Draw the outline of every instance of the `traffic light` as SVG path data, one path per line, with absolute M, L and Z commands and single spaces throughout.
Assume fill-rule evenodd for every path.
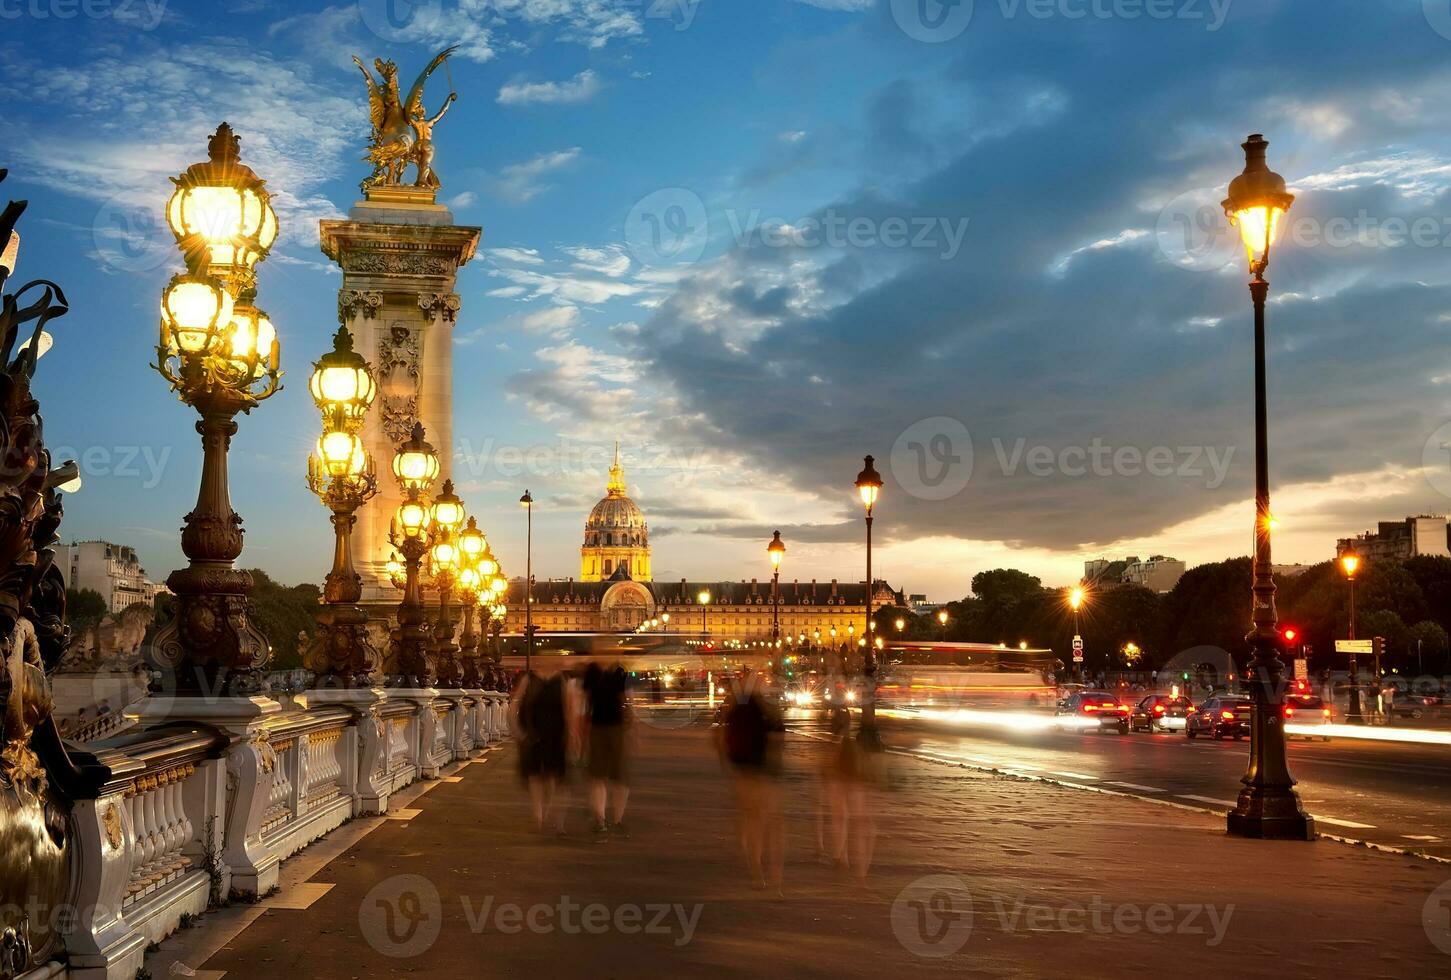
M 1385 637 L 1375 636 L 1372 641 L 1373 654 L 1378 660 L 1385 655 Z
M 1283 631 L 1283 635 L 1284 639 L 1287 644 L 1294 644 L 1298 637 L 1298 630 L 1293 627 L 1286 627 Z

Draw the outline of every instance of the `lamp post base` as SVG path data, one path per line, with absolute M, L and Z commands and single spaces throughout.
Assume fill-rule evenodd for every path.
M 1297 795 L 1292 792 L 1284 794 L 1273 794 L 1247 789 L 1240 793 L 1238 807 L 1227 816 L 1227 832 L 1232 836 L 1269 840 L 1295 840 L 1312 841 L 1316 838 L 1314 819 L 1301 810 Z

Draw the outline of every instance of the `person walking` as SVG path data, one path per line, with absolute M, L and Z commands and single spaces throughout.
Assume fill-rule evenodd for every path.
M 557 835 L 564 836 L 563 810 L 554 808 L 555 797 L 566 770 L 566 718 L 564 685 L 558 674 L 546 679 L 532 671 L 520 675 L 510 705 L 511 726 L 517 742 L 519 774 L 528 791 L 536 827 L 542 832 L 551 827 Z
M 740 841 L 754 889 L 764 889 L 770 886 L 780 891 L 783 875 L 785 838 L 778 781 L 780 770 L 780 742 L 785 730 L 781 717 L 759 690 L 740 684 L 735 688 L 718 735 L 720 751 L 731 777 L 738 804 Z
M 612 832 L 621 837 L 629 837 L 624 821 L 629 792 L 627 781 L 626 741 L 631 720 L 626 699 L 626 675 L 620 665 L 605 670 L 592 661 L 584 673 L 582 686 L 585 703 L 587 734 L 587 750 L 586 769 L 589 781 L 589 800 L 593 821 L 593 835 L 601 843 Z

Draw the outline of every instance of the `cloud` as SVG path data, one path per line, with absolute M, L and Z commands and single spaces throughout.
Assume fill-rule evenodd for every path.
M 601 91 L 602 84 L 596 72 L 587 68 L 569 81 L 532 83 L 517 80 L 503 85 L 497 97 L 497 102 L 504 105 L 557 104 L 576 104 L 588 101 Z
M 545 178 L 567 168 L 577 160 L 582 152 L 580 147 L 545 153 L 523 162 L 506 166 L 492 185 L 499 196 L 513 204 L 526 204 L 550 188 Z
M 460 45 L 456 57 L 481 63 L 490 62 L 502 52 L 531 49 L 546 40 L 555 39 L 599 50 L 613 40 L 642 37 L 639 0 L 419 0 L 405 4 L 368 0 L 362 4 L 337 6 L 280 20 L 269 29 L 269 36 L 286 38 L 317 52 L 347 52 L 379 49 L 379 45 L 412 44 L 435 50 L 448 45 Z
M 565 305 L 552 307 L 525 315 L 520 324 L 526 332 L 558 334 L 577 324 L 579 320 L 579 308 Z
M 636 334 L 616 334 L 703 428 L 697 438 L 746 457 L 754 472 L 778 474 L 782 486 L 831 501 L 869 450 L 889 477 L 878 526 L 889 540 L 989 542 L 1042 556 L 1133 541 L 1173 553 L 1193 549 L 1196 518 L 1239 508 L 1238 551 L 1253 457 L 1243 258 L 1216 205 L 1240 165 L 1238 98 L 1254 91 L 1254 73 L 1212 54 L 1223 40 L 1192 31 L 1114 34 L 1124 56 L 1106 69 L 1097 57 L 1098 33 L 1045 20 L 1033 40 L 1054 45 L 1054 64 L 1025 72 L 1022 45 L 1010 39 L 888 83 L 863 99 L 860 121 L 846 123 L 860 180 L 803 215 L 821 217 L 828 208 L 879 229 L 888 218 L 971 219 L 963 249 L 799 246 L 750 235 L 678 276 Z M 1375 58 L 1327 75 L 1325 43 L 1315 43 L 1278 66 L 1276 90 L 1289 94 L 1256 122 L 1272 135 L 1272 161 L 1300 195 L 1292 213 L 1323 231 L 1333 219 L 1366 216 L 1373 230 L 1336 244 L 1288 239 L 1276 254 L 1271 361 L 1275 479 L 1303 487 L 1419 462 L 1427 435 L 1451 416 L 1443 347 L 1451 289 L 1444 247 L 1395 246 L 1384 227 L 1449 213 L 1451 150 L 1430 92 L 1449 81 L 1442 61 L 1419 55 L 1390 70 Z M 924 495 L 911 442 L 929 451 L 944 448 L 915 426 L 938 417 L 957 419 L 972 438 L 945 447 L 975 464 L 963 491 L 939 499 Z M 1207 186 L 1216 196 L 1190 232 L 1222 237 L 1223 258 L 1199 270 L 1171 262 L 1172 215 L 1160 211 L 1177 196 Z M 1437 491 L 1408 486 L 1406 512 L 1447 509 Z M 1159 446 L 1173 455 L 1172 471 L 1156 476 L 1131 463 Z M 958 93 L 971 127 L 941 126 L 943 98 Z M 1083 473 L 1075 461 L 1098 445 L 1110 454 L 1107 474 Z M 1036 445 L 1051 463 L 1039 473 L 1026 468 L 1020 454 Z M 1351 528 L 1374 520 L 1383 501 L 1367 498 Z M 886 182 L 874 180 L 878 160 L 901 162 Z M 1147 69 L 1161 81 L 1150 89 L 1133 84 Z M 812 136 L 774 145 L 809 146 Z M 1309 509 L 1330 506 L 1304 493 Z

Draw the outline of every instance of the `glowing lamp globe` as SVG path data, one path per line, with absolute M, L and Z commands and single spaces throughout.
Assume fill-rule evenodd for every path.
M 859 473 L 855 482 L 861 500 L 868 514 L 870 514 L 879 497 L 883 482 L 882 478 L 874 466 L 874 458 L 871 454 L 864 457 L 864 467 Z
M 443 570 L 450 570 L 457 566 L 458 558 L 458 553 L 454 544 L 450 540 L 444 539 L 435 543 L 431 549 L 430 556 L 436 569 Z
M 421 423 L 415 423 L 410 439 L 399 446 L 393 459 L 392 467 L 396 478 L 405 490 L 420 491 L 430 486 L 437 477 L 440 470 L 438 458 L 432 447 L 424 438 L 424 431 Z
M 395 520 L 407 538 L 416 539 L 422 535 L 429 525 L 429 508 L 419 500 L 406 500 L 398 509 Z
M 325 472 L 329 477 L 338 478 L 362 475 L 367 467 L 367 454 L 362 442 L 356 435 L 343 431 L 334 431 L 323 434 L 317 445 L 317 456 L 321 463 Z
M 1293 202 L 1294 196 L 1288 192 L 1284 178 L 1269 169 L 1266 162 L 1267 142 L 1261 134 L 1251 134 L 1242 146 L 1246 160 L 1244 171 L 1231 181 L 1223 207 L 1232 224 L 1237 227 L 1247 251 L 1251 271 L 1259 277 L 1268 265 L 1270 249 L 1278 235 L 1282 218 Z
M 353 337 L 346 327 L 340 327 L 334 337 L 334 349 L 315 362 L 309 386 L 316 405 L 326 418 L 349 424 L 359 423 L 375 399 L 377 391 L 375 381 L 367 362 L 353 349 Z
M 435 499 L 432 506 L 431 519 L 436 526 L 452 535 L 462 527 L 465 517 L 464 507 L 460 498 L 454 493 L 452 481 L 446 480 L 441 492 Z
M 233 300 L 220 281 L 207 275 L 185 273 L 174 276 L 162 294 L 160 347 L 165 351 L 187 357 L 209 356 L 219 349 L 233 313 Z
M 278 235 L 278 221 L 263 180 L 240 161 L 240 140 L 224 122 L 208 142 L 208 161 L 191 165 L 181 176 L 172 178 L 176 188 L 166 208 L 167 222 L 183 251 L 198 245 L 206 247 L 210 268 L 222 278 L 241 282 L 251 277 L 255 265 L 266 257 Z
M 234 373 L 242 379 L 258 380 L 271 371 L 276 371 L 279 363 L 279 346 L 275 328 L 265 313 L 249 305 L 237 304 L 234 309 L 225 334 L 223 350 Z
M 781 538 L 780 531 L 778 530 L 774 532 L 773 538 L 768 545 L 768 555 L 773 569 L 779 569 L 783 560 L 786 548 Z
M 460 550 L 467 560 L 476 563 L 482 558 L 487 542 L 484 533 L 477 528 L 476 518 L 469 516 L 466 528 L 460 533 L 458 542 Z

